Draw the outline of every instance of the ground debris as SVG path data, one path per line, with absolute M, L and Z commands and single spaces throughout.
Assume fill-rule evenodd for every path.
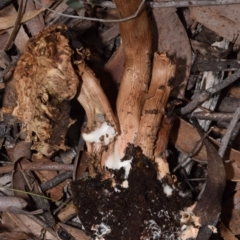
M 83 178 L 73 182 L 71 186 L 72 187 L 74 203 L 78 210 L 78 215 L 85 228 L 87 233 L 94 237 L 104 237 L 104 239 L 177 239 L 180 229 L 180 214 L 179 210 L 191 204 L 192 202 L 191 198 L 187 197 L 184 198 L 179 195 L 177 190 L 174 190 L 172 196 L 167 197 L 165 193 L 161 182 L 157 178 L 157 173 L 155 163 L 143 156 L 138 148 L 130 149 L 127 153 L 134 152 L 134 157 L 132 161 L 132 166 L 127 180 L 124 177 L 124 172 L 123 168 L 112 171 L 112 179 L 101 180 L 99 175 L 95 178 Z

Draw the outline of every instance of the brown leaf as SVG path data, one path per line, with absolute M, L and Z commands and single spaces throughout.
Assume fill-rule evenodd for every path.
M 43 18 L 42 12 L 40 13 L 31 19 L 29 19 L 26 23 L 26 27 L 27 25 L 28 30 L 31 34 L 33 36 L 37 35 L 38 33 L 44 29 L 45 25 Z M 40 10 L 41 9 L 36 9 L 36 4 L 31 0 L 32 1 L 27 1 L 26 7 L 25 11 L 27 12 Z
M 240 209 L 225 209 L 222 214 L 222 220 L 226 227 L 235 235 L 236 235 L 240 234 L 240 227 L 239 229 L 240 221 Z
M 43 227 L 28 217 L 28 216 L 20 214 L 16 214 L 4 213 L 2 215 L 2 227 L 9 231 L 10 232 L 24 232 L 29 235 L 38 238 L 41 234 L 42 229 L 43 231 Z M 56 236 L 54 236 L 46 229 L 47 230 L 44 236 L 46 238 L 44 239 L 52 240 L 56 240 Z
M 27 206 L 27 202 L 24 200 L 20 198 L 16 197 L 4 196 L 0 196 L 0 211 L 3 212 L 7 212 L 9 207 L 14 207 L 19 208 L 21 209 L 26 207 Z
M 226 227 L 223 223 L 221 223 L 219 229 L 220 227 L 220 232 L 224 240 L 237 240 L 237 239 L 229 229 L 227 228 Z
M 21 141 L 17 143 L 10 153 L 10 157 L 13 162 L 15 162 L 21 158 L 25 158 L 24 157 L 28 159 L 31 159 L 32 154 L 31 151 L 31 143 L 29 142 Z
M 84 231 L 81 230 L 65 224 L 61 223 L 58 224 L 64 229 L 69 232 L 69 234 L 73 236 L 75 238 L 73 239 L 80 240 L 90 240 L 91 238 L 87 236 L 84 232 Z
M 198 7 L 190 7 L 190 16 L 208 28 L 217 33 L 221 36 L 230 41 L 232 41 L 238 36 L 240 32 L 239 28 L 240 20 L 240 4 L 235 4 L 237 5 L 220 6 Z M 236 40 L 236 44 L 240 45 L 240 39 L 239 36 Z
M 4 233 L 0 233 L 0 239 L 3 240 L 25 240 L 29 238 L 29 237 L 26 233 L 22 232 L 2 232 Z
M 167 52 L 168 56 L 176 58 L 176 66 L 177 64 L 176 73 L 176 79 L 174 83 L 175 90 L 170 94 L 181 98 L 184 97 L 185 89 L 189 76 L 192 63 L 192 53 L 191 48 L 187 34 L 176 12 L 176 8 L 154 8 L 153 12 L 155 23 L 157 26 L 157 32 L 155 29 L 154 33 L 159 35 L 153 37 L 154 41 L 158 40 L 157 44 L 157 49 L 160 53 Z
M 22 159 L 16 163 L 14 171 L 15 170 L 12 175 L 12 185 L 13 189 L 21 190 L 19 191 L 14 191 L 14 196 L 17 197 L 24 199 L 27 202 L 30 207 L 32 206 L 32 201 L 31 197 L 26 193 L 25 185 L 26 187 L 26 179 L 22 170 L 21 164 L 26 163 L 30 162 L 26 159 Z
M 201 220 L 200 219 L 201 225 L 198 235 L 197 240 L 205 239 L 209 239 L 213 232 L 209 228 L 209 226 L 215 226 L 219 218 L 221 211 L 221 207 L 222 197 L 226 184 L 226 176 L 223 162 L 216 149 L 213 145 L 208 138 L 203 138 L 205 134 L 201 127 L 196 118 L 192 121 L 202 139 L 202 141 L 206 148 L 208 161 L 208 166 L 207 170 L 206 183 L 204 190 L 193 211 L 195 216 L 200 216 Z
M 183 120 L 184 119 L 177 118 L 174 122 L 171 133 L 170 137 L 170 141 L 174 144 L 177 149 L 186 154 L 191 154 L 195 144 L 200 138 L 197 133 L 196 129 L 190 124 Z M 225 166 L 227 180 L 234 181 L 239 181 L 240 179 L 240 152 L 234 149 L 230 148 L 228 148 L 225 155 L 223 159 L 226 160 L 230 160 L 230 162 L 226 163 Z M 192 158 L 202 163 L 206 163 L 207 159 L 207 154 L 206 149 L 203 145 L 198 152 Z M 211 138 L 209 138 L 210 140 L 215 146 L 219 147 L 219 143 L 215 140 Z
M 0 29 L 7 29 L 13 27 L 15 23 L 17 17 L 17 13 L 9 15 L 9 11 L 6 11 L 5 7 L 0 13 L 0 20 L 1 18 L 0 25 Z M 24 13 L 23 17 L 21 21 L 21 23 L 23 23 L 33 18 L 38 15 L 46 9 L 42 8 L 37 10 L 31 11 Z M 3 12 L 5 13 L 3 16 Z M 7 16 L 5 15 L 7 12 Z

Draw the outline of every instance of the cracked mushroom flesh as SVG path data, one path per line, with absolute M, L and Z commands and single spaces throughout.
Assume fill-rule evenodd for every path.
M 64 142 L 67 130 L 73 121 L 69 118 L 70 104 L 70 100 L 76 95 L 78 87 L 79 80 L 73 69 L 72 62 L 73 51 L 70 47 L 67 38 L 63 35 L 67 27 L 61 26 L 53 26 L 41 32 L 36 36 L 30 39 L 26 45 L 24 53 L 20 59 L 16 68 L 13 79 L 17 97 L 17 101 L 12 113 L 22 124 L 21 131 L 25 137 L 25 141 L 29 142 L 33 142 L 32 148 L 42 155 L 50 156 L 56 151 L 60 149 L 66 149 Z

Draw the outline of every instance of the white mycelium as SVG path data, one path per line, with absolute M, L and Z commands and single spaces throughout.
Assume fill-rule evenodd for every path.
M 125 171 L 125 178 L 127 178 L 129 174 L 131 167 L 132 158 L 128 160 L 121 161 L 118 149 L 118 144 L 116 140 L 114 148 L 114 152 L 108 157 L 105 163 L 105 166 L 110 169 L 121 169 L 119 168 L 123 167 Z
M 82 135 L 83 139 L 87 142 L 93 143 L 99 143 L 103 141 L 104 143 L 104 145 L 108 145 L 116 135 L 115 129 L 110 125 L 106 122 L 103 122 L 101 126 L 93 131 L 89 133 L 82 133 Z

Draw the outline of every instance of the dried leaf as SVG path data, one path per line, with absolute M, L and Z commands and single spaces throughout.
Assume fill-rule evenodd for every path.
M 15 23 L 17 17 L 17 13 L 9 16 L 4 16 L 4 17 L 0 15 L 0 30 L 7 29 L 12 27 L 16 24 Z M 33 18 L 45 10 L 46 9 L 42 8 L 41 9 L 33 11 L 25 12 L 22 18 L 21 23 L 27 22 L 29 20 Z M 4 11 L 6 11 L 5 8 Z
M 31 34 L 31 36 L 35 36 L 36 35 L 45 28 L 45 22 L 44 24 L 43 14 L 41 13 L 30 19 L 26 22 L 26 25 L 28 30 Z M 27 12 L 38 10 L 40 9 L 36 9 L 36 5 L 34 1 L 27 1 L 26 7 L 25 10 Z
M 200 126 L 196 118 L 193 121 L 196 128 L 201 137 L 204 145 L 205 145 L 207 153 L 208 163 L 206 184 L 203 192 L 201 196 L 193 210 L 194 215 L 200 217 L 201 226 L 198 235 L 197 240 L 205 239 L 209 239 L 212 233 L 215 228 L 217 222 L 218 222 L 222 207 L 221 208 L 222 197 L 226 184 L 226 176 L 223 162 L 216 149 L 213 145 L 208 138 L 203 138 L 205 133 Z
M 9 207 L 14 207 L 19 208 L 21 209 L 26 207 L 27 206 L 27 202 L 24 200 L 20 198 L 16 197 L 4 196 L 0 196 L 0 211 L 3 212 L 7 212 Z
M 67 231 L 69 231 L 67 232 L 75 238 L 73 239 L 80 240 L 90 240 L 91 238 L 87 236 L 84 232 L 84 231 L 81 230 L 70 226 L 62 223 L 59 223 L 59 227 L 60 226 Z
M 17 162 L 15 165 L 15 170 L 12 175 L 12 188 L 14 189 L 21 190 L 19 191 L 14 191 L 14 196 L 17 197 L 24 199 L 28 204 L 31 208 L 32 204 L 32 200 L 30 196 L 27 193 L 25 188 L 26 184 L 26 179 L 23 171 L 21 166 L 23 163 L 27 163 L 30 162 L 26 159 L 21 159 L 21 161 Z
M 192 151 L 196 142 L 200 139 L 195 128 L 193 126 L 182 119 L 179 118 L 174 121 L 170 137 L 170 141 L 174 144 L 177 149 L 186 154 L 188 154 L 192 153 Z M 230 160 L 230 162 L 226 163 L 225 166 L 227 180 L 234 181 L 240 181 L 240 152 L 231 148 L 228 148 L 224 157 L 224 160 Z M 206 163 L 207 159 L 207 156 L 206 149 L 203 145 L 198 152 L 193 156 L 194 159 L 202 163 Z M 209 139 L 214 145 L 218 147 L 219 143 L 215 140 L 211 138 L 209 138 Z
M 25 240 L 29 238 L 29 237 L 26 233 L 22 232 L 2 232 L 4 233 L 0 233 L 0 239 L 3 240 Z
M 11 160 L 14 162 L 18 161 L 20 158 L 24 158 L 31 159 L 32 154 L 31 151 L 31 143 L 29 142 L 19 141 L 21 142 L 18 142 L 12 150 L 10 154 L 9 155 L 9 151 L 8 150 L 8 154 Z
M 239 28 L 240 20 L 240 4 L 235 4 L 237 5 L 220 6 L 198 7 L 190 7 L 190 17 L 201 23 L 206 27 L 217 33 L 221 36 L 230 41 L 232 41 L 238 36 L 240 32 Z M 236 44 L 240 45 L 240 39 L 239 36 L 236 40 Z
M 14 43 L 18 49 L 21 53 L 23 52 L 26 44 L 29 39 L 29 38 L 26 32 L 23 27 L 24 26 L 20 26 L 20 28 L 16 37 Z M 7 31 L 9 34 L 10 35 L 12 31 L 12 29 L 10 28 L 8 29 L 7 30 Z
M 171 94 L 180 98 L 184 98 L 185 89 L 189 76 L 192 63 L 192 52 L 187 33 L 180 20 L 176 12 L 176 8 L 154 8 L 153 12 L 155 23 L 157 26 L 157 31 L 153 31 L 159 35 L 154 37 L 155 41 L 158 40 L 157 46 L 157 50 L 161 53 L 163 52 L 167 52 L 168 56 L 175 58 L 177 67 L 176 70 L 176 79 L 174 83 L 175 90 Z
M 26 215 L 19 214 L 15 214 L 3 213 L 2 216 L 2 227 L 10 232 L 24 232 L 29 235 L 38 238 L 41 234 L 42 229 L 43 231 L 43 227 L 31 219 Z M 56 236 L 53 236 L 46 228 L 46 232 L 44 236 L 46 238 L 44 239 L 52 240 L 56 240 Z
M 227 228 L 226 227 L 223 223 L 221 223 L 219 229 L 220 227 L 220 232 L 224 240 L 237 240 L 237 239 L 229 229 Z
M 240 230 L 239 226 L 240 224 L 240 209 L 231 209 L 227 208 L 226 210 L 225 208 L 222 214 L 222 220 L 225 225 L 232 233 L 232 234 L 236 235 L 240 234 Z

